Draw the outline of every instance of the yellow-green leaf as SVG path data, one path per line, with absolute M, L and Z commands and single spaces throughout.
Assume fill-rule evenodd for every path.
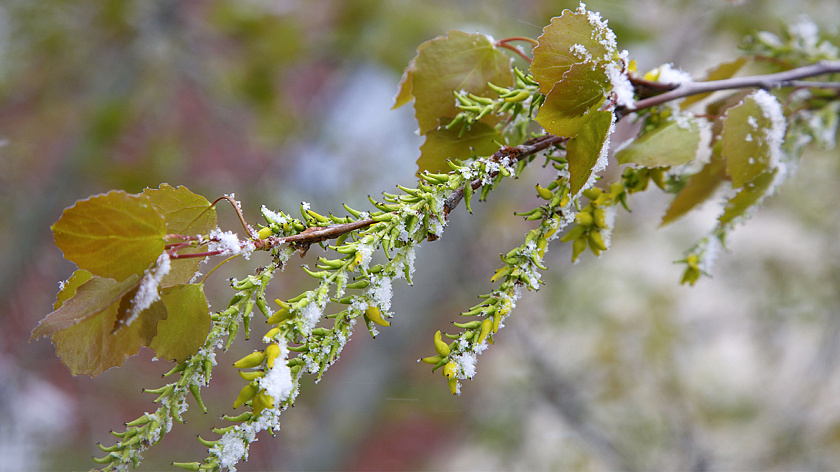
M 489 155 L 499 149 L 500 143 L 504 144 L 504 137 L 493 127 L 477 121 L 459 138 L 459 127 L 448 130 L 442 128 L 433 130 L 426 134 L 424 143 L 420 148 L 421 154 L 417 162 L 419 172 L 428 171 L 433 173 L 448 172 L 450 169 L 446 163 L 447 159 L 453 158 L 463 160 L 478 155 Z
M 404 72 L 400 80 L 398 93 L 395 97 L 392 109 L 398 108 L 410 102 L 413 97 L 412 92 L 412 84 L 413 76 L 414 60 L 412 60 Z
M 569 165 L 571 194 L 576 194 L 585 185 L 598 161 L 607 140 L 613 118 L 613 113 L 606 111 L 590 112 L 588 121 L 578 134 L 568 142 L 566 148 Z
M 111 279 L 94 276 L 86 271 L 78 270 L 64 285 L 54 306 L 55 311 L 47 316 L 33 332 L 32 339 L 50 335 L 58 355 L 73 375 L 98 375 L 108 368 L 121 365 L 130 356 L 136 354 L 141 347 L 148 344 L 155 335 L 157 323 L 166 317 L 166 309 L 159 301 L 143 312 L 134 323 L 112 334 L 118 313 L 127 310 L 130 305 L 131 295 L 139 282 L 139 277 L 132 275 L 125 281 L 119 282 Z
M 167 234 L 190 235 L 208 234 L 217 224 L 215 209 L 206 198 L 192 192 L 184 186 L 174 188 L 168 184 L 163 184 L 157 189 L 145 189 L 142 195 L 147 196 L 157 212 L 163 216 L 165 221 Z M 202 258 L 172 259 L 170 270 L 161 281 L 160 287 L 166 287 L 188 282 L 197 271 Z M 206 246 L 186 248 L 178 251 L 180 255 L 206 251 Z
M 157 334 L 149 345 L 155 352 L 156 356 L 180 362 L 196 352 L 206 339 L 211 326 L 211 319 L 208 304 L 204 293 L 202 284 L 187 284 L 168 287 L 161 290 L 161 297 L 168 313 L 168 317 L 157 324 Z
M 560 17 L 554 17 L 538 39 L 538 44 L 533 51 L 534 58 L 529 70 L 540 85 L 540 91 L 547 95 L 553 88 L 575 64 L 587 63 L 591 64 L 613 60 L 616 56 L 616 46 L 614 34 L 600 18 L 598 14 L 586 11 L 582 8 L 577 11 L 564 10 Z
M 645 133 L 616 154 L 617 161 L 621 164 L 634 163 L 647 167 L 676 166 L 691 162 L 696 156 L 701 137 L 700 128 L 696 120 L 691 118 L 681 118 L 673 121 L 665 121 L 659 126 Z
M 779 163 L 785 128 L 785 123 L 779 102 L 772 95 L 760 89 L 744 99 L 742 103 L 727 110 L 722 137 L 722 153 L 727 162 L 727 172 L 732 179 L 733 188 L 740 188 L 752 181 L 760 175 L 772 171 Z
M 453 118 L 457 112 L 454 92 L 465 91 L 481 96 L 496 96 L 487 84 L 491 82 L 499 86 L 510 86 L 514 82 L 511 67 L 512 59 L 500 51 L 487 36 L 480 34 L 469 34 L 453 30 L 445 37 L 439 37 L 425 42 L 418 47 L 418 53 L 405 77 L 410 83 L 410 92 L 415 100 L 415 114 L 422 135 L 436 128 L 441 124 L 440 119 L 444 117 Z M 404 83 L 397 98 L 397 103 L 405 103 L 408 84 Z
M 711 197 L 720 184 L 726 178 L 725 167 L 725 161 L 717 154 L 713 154 L 710 162 L 705 165 L 701 171 L 693 175 L 688 182 L 680 191 L 671 203 L 662 220 L 661 225 L 663 226 L 674 221 Z
M 575 137 L 588 120 L 587 114 L 599 107 L 605 99 L 605 94 L 610 82 L 604 68 L 604 64 L 586 64 L 578 63 L 571 66 L 565 74 L 562 81 L 556 83 L 546 97 L 544 104 L 540 108 L 536 120 L 547 131 L 558 136 Z
M 166 229 L 165 221 L 145 195 L 130 195 L 123 191 L 112 191 L 108 193 L 78 201 L 71 207 L 65 209 L 61 217 L 52 227 L 56 244 L 64 253 L 65 258 L 77 264 L 79 268 L 87 270 L 98 276 L 123 280 L 133 274 L 140 275 L 153 263 L 164 250 Z
M 720 225 L 725 225 L 740 216 L 745 214 L 752 206 L 759 204 L 761 200 L 765 197 L 775 178 L 778 169 L 773 169 L 772 171 L 761 174 L 743 187 L 727 204 L 723 214 L 718 218 Z
M 136 288 L 139 282 L 139 276 L 133 275 L 121 282 L 108 278 L 93 276 L 90 272 L 79 269 L 63 285 L 54 305 L 54 311 L 47 315 L 32 332 L 31 340 L 44 336 L 51 336 L 62 330 L 98 315 L 104 310 L 120 302 L 122 298 Z

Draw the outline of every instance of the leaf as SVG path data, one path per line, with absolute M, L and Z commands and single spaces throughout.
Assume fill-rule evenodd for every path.
M 89 272 L 81 269 L 75 271 L 59 293 L 53 311 L 44 318 L 32 332 L 31 340 L 46 336 L 51 336 L 62 330 L 96 316 L 105 310 L 119 303 L 122 298 L 137 287 L 139 280 L 139 276 L 133 275 L 120 283 L 112 279 L 94 276 Z
M 425 42 L 418 47 L 418 53 L 413 62 L 413 66 L 404 76 L 410 83 L 410 93 L 415 97 L 415 115 L 418 121 L 421 135 L 439 127 L 441 117 L 453 117 L 457 112 L 456 101 L 453 92 L 467 91 L 480 96 L 496 96 L 487 84 L 491 82 L 499 86 L 510 86 L 514 82 L 511 67 L 512 59 L 497 49 L 487 36 L 480 34 L 469 34 L 453 30 L 445 37 L 439 37 Z M 404 103 L 408 84 L 404 83 L 397 98 L 399 103 Z
M 157 212 L 163 216 L 165 221 L 167 234 L 194 235 L 207 234 L 217 226 L 216 212 L 207 199 L 202 196 L 192 192 L 184 186 L 174 188 L 168 184 L 163 184 L 157 189 L 145 189 L 142 194 L 148 197 Z M 198 269 L 202 258 L 172 259 L 170 270 L 161 281 L 160 287 L 166 287 L 186 283 L 190 281 Z M 206 251 L 206 246 L 186 248 L 178 251 L 179 255 Z
M 129 194 L 123 191 L 113 191 L 78 201 L 71 207 L 65 209 L 61 217 L 52 227 L 56 244 L 64 253 L 65 258 L 77 264 L 79 268 L 87 270 L 98 276 L 123 280 L 133 274 L 141 275 L 157 258 L 164 250 L 165 222 L 146 196 Z
M 556 83 L 546 97 L 544 104 L 540 108 L 536 120 L 548 132 L 558 136 L 575 137 L 588 120 L 587 114 L 599 106 L 605 100 L 605 92 L 609 87 L 610 81 L 604 69 L 604 64 L 592 65 L 592 64 L 572 64 L 561 82 Z
M 427 133 L 424 144 L 420 147 L 421 155 L 417 161 L 418 172 L 427 171 L 435 173 L 450 171 L 445 161 L 452 158 L 464 160 L 477 155 L 488 155 L 493 153 L 505 142 L 504 138 L 494 127 L 477 121 L 459 138 L 459 131 L 458 127 L 448 130 L 442 128 L 433 130 Z
M 760 90 L 745 98 L 742 103 L 727 110 L 722 135 L 722 153 L 727 162 L 727 173 L 731 176 L 733 188 L 740 188 L 761 175 L 775 168 L 779 161 L 785 125 L 780 105 L 772 95 Z
M 761 201 L 771 187 L 778 169 L 773 169 L 772 171 L 761 174 L 751 182 L 747 184 L 728 202 L 722 215 L 718 218 L 720 225 L 724 225 L 730 222 L 734 219 L 746 213 L 748 209 L 757 204 Z
M 32 339 L 49 335 L 56 348 L 56 352 L 73 375 L 87 374 L 95 377 L 108 368 L 121 365 L 130 356 L 137 353 L 140 347 L 148 344 L 155 335 L 157 323 L 166 317 L 166 309 L 159 301 L 143 312 L 142 316 L 131 325 L 111 335 L 118 312 L 127 309 L 133 292 L 138 284 L 138 276 L 132 275 L 123 282 L 95 276 L 84 270 L 77 270 L 65 284 L 54 305 L 55 311 L 47 316 L 33 331 Z
M 208 304 L 203 289 L 203 284 L 185 284 L 168 287 L 161 290 L 161 297 L 169 316 L 157 324 L 157 334 L 149 345 L 155 352 L 156 356 L 179 362 L 194 354 L 205 341 L 211 326 L 211 319 Z
M 554 87 L 575 64 L 587 63 L 591 64 L 614 59 L 616 54 L 615 35 L 596 14 L 579 9 L 578 11 L 564 10 L 560 17 L 554 17 L 538 39 L 538 44 L 533 50 L 533 60 L 529 70 L 540 85 L 540 92 L 547 95 Z
M 709 71 L 705 80 L 706 81 L 722 80 L 730 78 L 733 76 L 746 64 L 747 60 L 745 57 L 740 57 L 734 61 L 722 63 Z M 685 98 L 681 104 L 681 109 L 685 110 L 691 105 L 702 100 L 712 94 L 710 93 L 702 93 L 694 95 Z
M 589 119 L 578 135 L 569 141 L 566 147 L 570 176 L 571 194 L 575 196 L 586 183 L 604 150 L 613 119 L 613 113 L 606 111 L 597 111 L 589 114 Z
M 661 226 L 664 226 L 674 221 L 682 216 L 698 205 L 706 201 L 726 178 L 725 168 L 726 164 L 725 160 L 718 154 L 713 154 L 711 160 L 698 173 L 693 175 L 688 182 L 680 191 L 671 203 L 662 219 Z
M 699 123 L 693 118 L 677 118 L 681 121 L 665 121 L 652 130 L 645 133 L 616 154 L 616 158 L 619 164 L 635 163 L 647 167 L 675 166 L 685 164 L 692 161 L 696 156 L 701 137 Z
M 411 101 L 413 97 L 412 92 L 412 84 L 413 76 L 414 60 L 412 60 L 404 72 L 399 83 L 399 89 L 397 94 L 394 99 L 394 105 L 392 106 L 392 110 L 400 107 Z

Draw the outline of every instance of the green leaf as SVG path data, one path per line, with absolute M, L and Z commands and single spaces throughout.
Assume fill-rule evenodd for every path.
M 572 196 L 577 194 L 588 180 L 604 149 L 612 123 L 614 115 L 608 111 L 598 111 L 588 114 L 588 121 L 576 137 L 568 141 L 566 148 L 569 165 L 571 192 Z
M 746 64 L 747 60 L 745 57 L 740 57 L 734 61 L 722 63 L 708 72 L 705 81 L 724 80 L 732 77 Z M 710 93 L 702 93 L 694 95 L 685 98 L 681 104 L 681 108 L 684 110 L 694 103 L 698 102 L 712 94 Z
M 143 312 L 139 319 L 130 325 L 112 334 L 118 314 L 127 310 L 134 292 L 139 282 L 139 276 L 133 275 L 123 282 L 95 276 L 84 270 L 77 270 L 64 285 L 54 306 L 55 311 L 51 313 L 33 330 L 32 339 L 49 335 L 56 348 L 56 352 L 73 375 L 98 375 L 108 368 L 121 365 L 129 357 L 137 353 L 139 348 L 150 343 L 156 332 L 157 323 L 166 317 L 166 308 L 159 301 Z
M 688 182 L 680 191 L 671 203 L 662 219 L 661 226 L 667 225 L 687 213 L 698 205 L 706 201 L 726 178 L 725 168 L 726 164 L 725 160 L 718 154 L 713 154 L 710 162 L 705 165 L 701 171 L 693 175 Z
M 157 258 L 164 251 L 165 222 L 146 196 L 129 194 L 123 191 L 113 191 L 78 201 L 71 207 L 65 209 L 61 217 L 52 227 L 56 244 L 64 253 L 65 258 L 77 264 L 79 268 L 87 270 L 98 276 L 123 280 L 134 274 L 141 275 Z
M 732 179 L 733 187 L 740 188 L 761 175 L 774 169 L 779 162 L 785 125 L 780 106 L 775 98 L 766 92 L 760 90 L 745 98 L 742 103 L 727 110 L 722 135 L 722 153 L 727 162 L 727 171 Z
M 538 44 L 533 50 L 533 61 L 529 70 L 540 85 L 540 92 L 547 95 L 554 87 L 575 64 L 587 63 L 591 64 L 614 60 L 616 56 L 615 36 L 597 14 L 586 11 L 582 8 L 575 12 L 565 9 L 560 17 L 554 17 L 538 39 Z
M 142 194 L 148 197 L 157 212 L 163 216 L 165 221 L 167 234 L 192 235 L 206 235 L 217 226 L 216 212 L 207 199 L 202 196 L 192 192 L 184 186 L 174 188 L 167 184 L 163 184 L 157 189 L 145 189 Z M 161 281 L 160 287 L 166 287 L 185 283 L 189 281 L 197 271 L 202 258 L 172 259 L 170 270 Z M 179 255 L 206 251 L 206 246 L 186 248 L 178 251 Z
M 491 82 L 499 86 L 509 86 L 513 84 L 512 59 L 497 49 L 487 36 L 480 34 L 469 34 L 453 30 L 445 37 L 439 37 L 425 42 L 418 47 L 418 53 L 409 69 L 404 76 L 405 80 L 397 97 L 397 103 L 405 103 L 408 84 L 410 80 L 410 92 L 415 99 L 415 114 L 422 134 L 437 128 L 442 117 L 454 117 L 457 111 L 454 93 L 462 90 L 481 96 L 496 96 L 487 84 Z
M 740 216 L 745 214 L 749 208 L 759 203 L 768 192 L 771 187 L 778 169 L 773 169 L 772 171 L 761 174 L 743 187 L 727 204 L 723 214 L 718 218 L 720 225 L 725 225 Z
M 685 164 L 695 159 L 701 138 L 699 123 L 693 118 L 678 118 L 678 120 L 670 120 L 664 121 L 657 127 L 645 133 L 616 154 L 616 158 L 619 164 L 635 163 L 647 167 L 675 166 Z
M 161 290 L 161 297 L 169 316 L 157 324 L 157 334 L 149 345 L 155 352 L 156 356 L 179 362 L 194 354 L 205 341 L 212 323 L 208 304 L 203 289 L 203 284 L 187 284 L 168 287 Z
M 556 83 L 546 97 L 544 104 L 540 108 L 536 120 L 548 132 L 558 136 L 575 137 L 588 120 L 587 114 L 593 111 L 602 104 L 605 99 L 605 92 L 609 87 L 610 81 L 604 69 L 604 64 L 593 65 L 577 63 L 572 65 L 560 82 Z
M 494 127 L 477 121 L 459 138 L 459 127 L 448 130 L 442 128 L 433 130 L 426 134 L 424 143 L 420 148 L 421 154 L 417 162 L 418 172 L 427 171 L 434 173 L 450 171 L 445 160 L 453 158 L 463 160 L 470 158 L 476 155 L 488 155 L 493 153 L 505 142 L 504 138 Z

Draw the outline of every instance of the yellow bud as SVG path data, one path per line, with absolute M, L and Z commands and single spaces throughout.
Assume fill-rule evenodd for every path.
M 382 317 L 381 313 L 378 307 L 374 306 L 369 306 L 363 315 L 372 322 L 381 326 L 388 327 L 390 326 L 390 322 Z
M 260 414 L 263 410 L 267 408 L 272 410 L 274 402 L 272 397 L 262 392 L 255 396 L 252 402 L 251 406 L 255 414 Z
M 573 245 L 572 262 L 575 262 L 584 251 L 587 246 L 587 238 L 584 236 L 574 240 Z
M 598 198 L 601 194 L 602 193 L 600 189 L 596 187 L 591 187 L 583 191 L 583 195 L 588 199 L 590 200 L 594 200 Z
M 603 251 L 608 250 L 603 240 L 601 233 L 597 231 L 591 231 L 589 234 L 589 244 L 593 251 L 593 253 L 596 248 L 599 251 Z
M 280 354 L 281 351 L 279 345 L 276 343 L 269 345 L 265 350 L 266 360 L 266 364 L 269 369 L 273 368 L 275 361 Z
M 234 367 L 239 369 L 256 367 L 261 365 L 266 356 L 265 352 L 258 351 L 254 351 L 234 363 Z
M 453 378 L 454 379 L 448 379 L 448 385 L 451 392 L 454 395 L 458 394 L 458 380 Z
M 594 222 L 597 227 L 602 229 L 606 227 L 606 209 L 598 207 L 593 210 L 593 216 Z
M 448 379 L 454 379 L 457 373 L 458 364 L 453 361 L 450 361 L 444 366 L 443 371 L 443 375 Z
M 443 359 L 442 357 L 438 355 L 439 356 L 434 356 L 422 358 L 421 361 L 428 364 L 432 365 L 436 365 Z
M 492 320 L 488 317 L 482 321 L 480 330 L 479 335 L 477 339 L 477 343 L 480 344 L 486 339 L 490 332 L 493 326 Z
M 269 324 L 277 324 L 292 318 L 292 314 L 288 308 L 283 308 L 276 312 L 270 317 L 265 321 Z
M 258 393 L 258 388 L 251 383 L 242 388 L 238 395 L 238 396 L 233 405 L 234 409 L 239 407 L 252 398 Z
M 442 340 L 442 334 L 439 329 L 434 336 L 434 342 L 435 348 L 439 355 L 443 357 L 447 357 L 450 353 L 450 349 L 449 345 Z
M 492 332 L 493 334 L 497 333 L 500 328 L 500 324 L 502 316 L 504 315 L 500 314 L 502 313 L 496 312 L 493 317 L 492 326 Z
M 259 230 L 258 235 L 258 239 L 264 239 L 268 237 L 273 235 L 273 232 L 270 227 L 264 227 Z
M 575 218 L 577 223 L 582 226 L 587 227 L 593 225 L 593 213 L 582 211 L 577 213 Z
M 542 198 L 546 200 L 550 200 L 553 196 L 553 194 L 549 189 L 545 188 L 538 184 L 535 187 L 540 198 Z
M 240 376 L 242 379 L 250 382 L 259 378 L 264 377 L 265 373 L 261 371 L 250 371 L 246 372 L 242 371 L 238 371 Z
M 531 94 L 526 90 L 520 90 L 512 96 L 505 97 L 505 102 L 520 102 L 526 100 Z
M 273 339 L 275 335 L 279 333 L 280 329 L 276 327 L 270 330 L 264 335 L 264 339 Z

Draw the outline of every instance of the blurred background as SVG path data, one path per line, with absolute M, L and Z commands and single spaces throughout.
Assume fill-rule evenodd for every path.
M 433 353 L 432 336 L 493 287 L 488 280 L 499 263 L 497 255 L 517 245 L 530 226 L 512 214 L 536 204 L 532 183 L 551 179 L 536 165 L 520 180 L 507 182 L 471 215 L 458 208 L 443 238 L 420 248 L 414 287 L 396 286 L 393 323 L 373 341 L 362 328 L 318 386 L 307 380 L 295 408 L 284 413 L 277 438 L 261 435 L 240 470 L 840 470 L 840 260 L 839 159 L 836 151 L 807 153 L 797 172 L 746 226 L 736 231 L 710 278 L 691 288 L 678 285 L 682 269 L 671 262 L 712 227 L 719 207 L 712 205 L 664 229 L 656 229 L 669 200 L 656 192 L 631 198 L 632 214 L 620 213 L 610 252 L 572 266 L 569 247 L 552 246 L 543 291 L 526 294 L 493 347 L 480 357 L 477 376 L 452 398 L 443 378 L 415 360 Z M 550 18 L 578 5 L 567 1 L 175 0 L 0 1 L 0 432 L 0 470 L 75 470 L 91 468 L 96 443 L 113 444 L 109 431 L 155 407 L 140 387 L 157 388 L 167 367 L 145 351 L 96 378 L 70 376 L 46 339 L 28 344 L 30 330 L 51 310 L 58 284 L 75 269 L 55 247 L 49 227 L 73 201 L 115 188 L 135 193 L 163 182 L 185 186 L 209 199 L 234 192 L 250 222 L 259 222 L 260 205 L 293 213 L 304 200 L 317 211 L 342 213 L 341 202 L 367 209 L 365 197 L 412 183 L 420 143 L 411 107 L 390 111 L 400 75 L 420 43 L 453 29 L 494 35 L 537 37 Z M 838 28 L 840 5 L 835 1 L 646 1 L 589 1 L 589 9 L 601 12 L 642 71 L 670 61 L 699 78 L 717 62 L 735 57 L 740 38 L 755 30 L 781 31 L 782 23 L 808 13 L 820 27 Z M 202 394 L 213 414 L 204 415 L 194 406 L 161 444 L 148 451 L 141 470 L 171 470 L 170 462 L 200 460 L 207 455 L 194 434 L 210 439 L 243 383 L 235 373 L 222 368 L 257 346 L 264 326 L 254 322 L 255 338 L 220 356 L 211 387 Z M 224 278 L 250 272 L 254 266 L 229 264 L 207 282 L 212 307 L 223 307 L 231 294 Z M 310 280 L 292 268 L 273 281 L 270 297 L 291 297 L 306 289 Z M 232 210 L 219 206 L 221 227 L 238 231 Z M 301 264 L 322 253 L 315 247 Z

